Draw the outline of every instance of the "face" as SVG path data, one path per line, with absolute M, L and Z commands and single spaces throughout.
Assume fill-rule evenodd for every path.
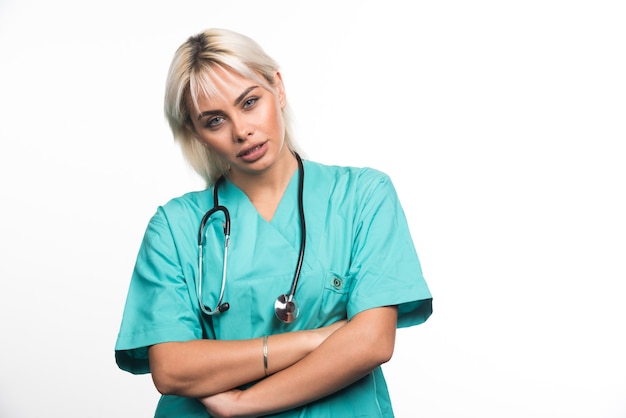
M 253 80 L 244 77 L 230 70 L 218 69 L 211 79 L 219 93 L 213 97 L 198 97 L 198 108 L 190 112 L 195 132 L 196 139 L 219 155 L 230 168 L 230 176 L 243 175 L 252 175 L 264 172 L 273 166 L 282 154 L 285 134 L 284 120 L 281 111 L 285 104 L 285 94 L 280 74 L 276 72 L 274 86 L 277 92 L 272 92 Z M 192 103 L 189 108 L 194 109 Z

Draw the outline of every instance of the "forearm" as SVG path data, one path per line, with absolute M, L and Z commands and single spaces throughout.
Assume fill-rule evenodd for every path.
M 321 345 L 300 361 L 260 382 L 249 389 L 240 393 L 236 407 L 238 416 L 255 416 L 290 409 L 313 401 L 335 392 L 351 384 L 390 359 L 394 349 L 397 318 L 397 311 L 395 307 L 385 307 L 368 310 L 355 316 L 352 321 L 325 340 Z M 270 345 L 269 359 L 272 364 L 278 356 L 274 351 L 274 346 Z
M 259 379 L 265 376 L 263 360 L 263 338 L 236 341 L 196 340 L 185 342 L 172 342 L 153 345 L 148 352 L 153 380 L 158 390 L 163 394 L 170 394 L 189 397 L 203 397 L 228 390 Z M 300 331 L 271 336 L 272 352 L 272 371 L 278 371 L 290 366 L 300 360 L 317 347 L 324 340 L 321 335 L 313 331 Z

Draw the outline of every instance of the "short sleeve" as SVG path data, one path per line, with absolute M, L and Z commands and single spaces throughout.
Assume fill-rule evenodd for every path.
M 171 341 L 184 341 L 202 338 L 202 329 L 196 314 L 192 308 L 189 291 L 181 265 L 177 247 L 163 209 L 159 208 L 150 221 L 141 244 L 131 279 L 120 329 L 115 347 L 116 362 L 121 369 L 136 374 L 146 373 L 150 371 L 148 361 L 148 347 L 154 344 Z
M 420 324 L 426 321 L 432 312 L 432 296 L 423 275 L 420 263 L 409 229 L 404 212 L 392 183 L 388 176 L 375 170 L 368 169 L 362 172 L 359 178 L 359 189 L 357 194 L 360 210 L 356 224 L 356 232 L 352 254 L 351 275 L 354 281 L 348 306 L 348 316 L 351 317 L 364 310 L 376 307 L 394 305 L 398 305 L 398 327 L 406 327 Z

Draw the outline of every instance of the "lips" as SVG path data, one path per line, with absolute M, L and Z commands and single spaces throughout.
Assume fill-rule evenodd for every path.
M 259 144 L 251 148 L 249 148 L 243 151 L 238 154 L 238 157 L 244 157 L 253 153 L 261 148 L 263 144 Z
M 263 142 L 263 143 L 253 146 L 247 148 L 241 151 L 237 156 L 242 160 L 249 163 L 255 162 L 264 156 L 267 150 L 267 142 Z

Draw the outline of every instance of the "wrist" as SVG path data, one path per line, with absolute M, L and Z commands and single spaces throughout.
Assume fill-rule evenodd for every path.
M 263 359 L 264 373 L 266 377 L 270 374 L 269 370 L 268 359 L 269 352 L 268 341 L 269 337 L 267 335 L 263 337 Z

